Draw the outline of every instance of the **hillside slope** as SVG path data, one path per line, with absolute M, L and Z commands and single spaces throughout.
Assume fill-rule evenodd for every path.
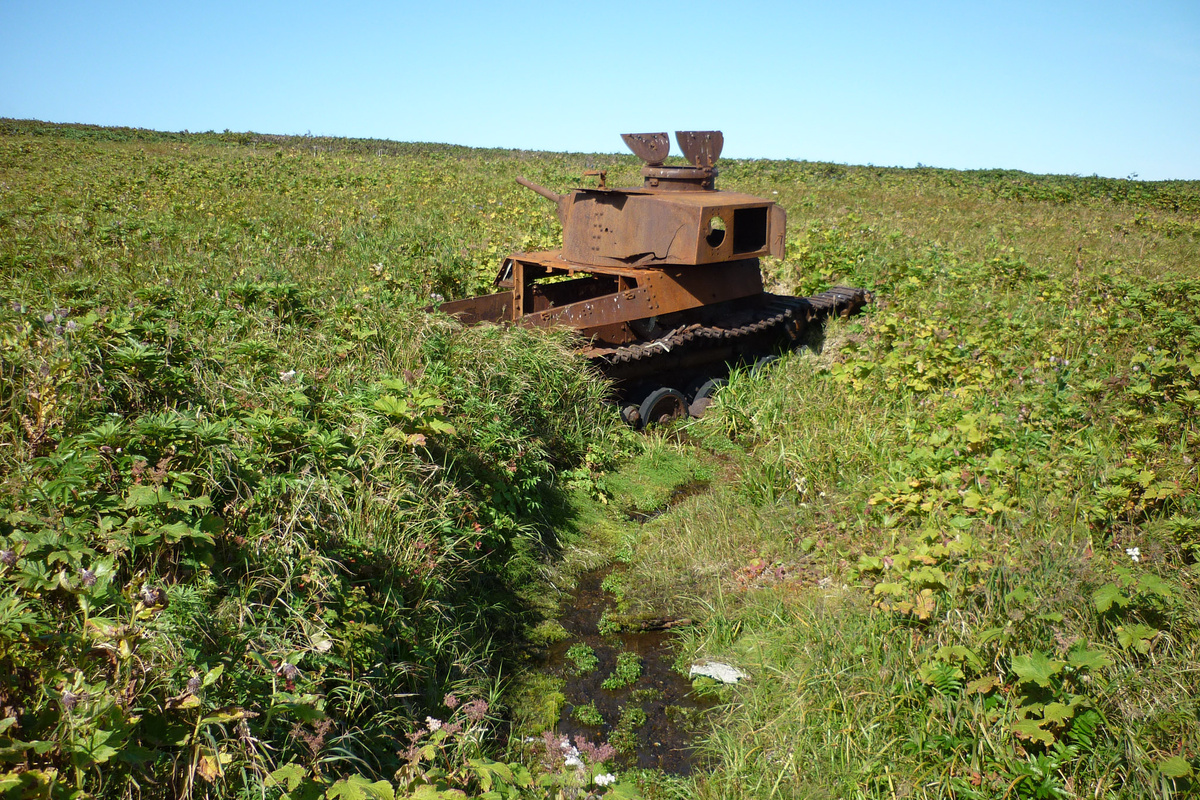
M 877 301 L 863 319 L 831 324 L 823 351 L 785 357 L 768 376 L 734 376 L 705 418 L 641 441 L 627 435 L 565 334 L 466 328 L 423 310 L 435 300 L 484 291 L 504 253 L 558 245 L 553 208 L 513 182 L 519 173 L 559 191 L 600 167 L 615 185 L 635 182 L 635 157 L 477 150 L 451 146 L 234 134 L 178 134 L 0 120 L 0 791 L 65 796 L 259 795 L 273 770 L 299 794 L 343 781 L 337 791 L 384 792 L 428 786 L 544 795 L 503 742 L 502 686 L 527 631 L 545 617 L 543 574 L 572 544 L 568 510 L 579 492 L 622 506 L 604 475 L 644 449 L 710 464 L 718 479 L 621 542 L 626 605 L 695 619 L 679 636 L 680 655 L 736 662 L 753 678 L 718 694 L 728 704 L 703 745 L 708 768 L 689 780 L 627 775 L 619 790 L 678 796 L 1180 796 L 1196 791 L 1200 760 L 1197 445 L 1200 363 L 1200 184 L 746 160 L 722 163 L 720 186 L 775 198 L 789 211 L 788 258 L 764 265 L 773 290 L 808 295 L 838 282 L 870 288 Z M 439 735 L 425 717 L 453 720 Z

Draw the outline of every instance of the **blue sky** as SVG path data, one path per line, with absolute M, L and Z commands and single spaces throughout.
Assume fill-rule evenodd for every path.
M 619 133 L 685 129 L 723 129 L 727 156 L 789 158 L 857 164 L 986 168 L 1152 179 L 1200 179 L 1200 0 L 900 2 L 557 3 L 407 2 L 79 2 L 0 0 L 0 116 L 177 130 L 225 130 L 369 137 L 503 147 L 599 152 L 622 151 Z

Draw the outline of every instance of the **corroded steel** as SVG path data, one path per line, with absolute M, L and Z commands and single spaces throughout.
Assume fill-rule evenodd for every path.
M 723 134 L 719 131 L 676 131 L 676 137 L 679 145 L 689 163 L 698 168 L 714 166 L 723 148 Z
M 623 141 L 643 162 L 649 165 L 661 165 L 669 154 L 670 146 L 670 141 L 667 133 L 655 133 L 651 134 L 622 134 Z
M 563 248 L 555 251 L 511 254 L 503 263 L 495 282 L 498 293 L 442 304 L 441 309 L 471 323 L 490 321 L 537 327 L 569 326 L 587 339 L 586 354 L 621 387 L 658 372 L 689 369 L 771 350 L 780 341 L 799 340 L 811 323 L 834 313 L 857 310 L 867 299 L 862 290 L 834 290 L 810 299 L 781 297 L 764 293 L 758 259 L 767 255 L 784 257 L 786 218 L 783 208 L 768 199 L 714 188 L 723 137 L 719 131 L 679 131 L 675 135 L 688 164 L 666 164 L 671 143 L 666 133 L 623 134 L 624 143 L 643 161 L 641 187 L 609 188 L 601 171 L 599 186 L 559 193 L 518 177 L 518 182 L 555 203 L 563 231 Z

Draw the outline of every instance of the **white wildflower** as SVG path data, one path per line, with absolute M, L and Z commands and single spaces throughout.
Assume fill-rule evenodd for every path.
M 1140 549 L 1136 547 L 1126 548 L 1125 553 L 1130 557 L 1132 561 L 1136 563 L 1140 561 Z
M 595 776 L 594 781 L 596 785 L 603 786 L 611 785 L 617 781 L 616 776 L 610 773 L 606 773 Z
M 442 726 L 442 721 L 437 719 L 430 716 L 427 716 L 425 720 L 428 727 L 431 732 L 439 730 Z
M 564 765 L 568 767 L 579 768 L 583 768 L 584 764 L 581 758 L 577 755 L 572 755 L 565 758 Z
M 280 373 L 279 378 L 281 382 L 289 383 L 295 380 L 296 374 L 296 370 L 288 370 L 288 371 Z

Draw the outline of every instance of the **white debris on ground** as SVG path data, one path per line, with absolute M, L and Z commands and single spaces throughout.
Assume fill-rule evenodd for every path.
M 707 662 L 699 664 L 693 664 L 689 671 L 689 680 L 698 677 L 707 677 L 726 684 L 737 684 L 740 680 L 748 678 L 749 674 L 733 666 L 719 662 Z

